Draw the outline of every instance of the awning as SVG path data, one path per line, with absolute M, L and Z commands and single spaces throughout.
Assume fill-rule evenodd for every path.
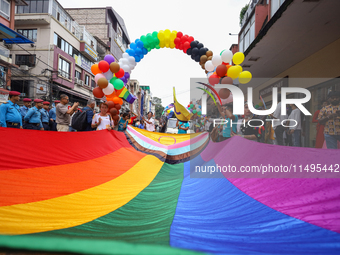
M 76 96 L 84 99 L 89 100 L 90 98 L 89 96 L 82 94 L 73 90 L 67 89 L 60 86 L 58 86 L 58 89 L 65 92 Z
M 35 43 L 22 35 L 18 33 L 6 26 L 0 23 L 0 39 L 3 39 L 6 45 L 7 44 L 30 44 Z

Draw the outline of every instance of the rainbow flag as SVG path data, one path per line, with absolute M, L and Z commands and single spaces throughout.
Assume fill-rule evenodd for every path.
M 125 86 L 121 89 L 116 91 L 117 96 L 124 99 L 129 103 L 131 104 L 135 101 L 136 97 L 137 96 L 135 96 L 129 92 Z
M 95 254 L 339 254 L 340 232 L 340 178 L 234 178 L 227 172 L 211 171 L 212 167 L 226 169 L 233 167 L 280 165 L 307 166 L 318 164 L 336 167 L 340 155 L 338 150 L 329 150 L 276 146 L 253 142 L 237 136 L 220 143 L 210 142 L 209 133 L 176 135 L 151 132 L 129 126 L 125 132 L 109 131 L 105 130 L 92 132 L 44 132 L 32 130 L 20 130 L 9 128 L 0 128 L 1 143 L 0 166 L 0 248 L 50 252 Z M 34 150 L 27 149 L 29 144 L 34 144 Z

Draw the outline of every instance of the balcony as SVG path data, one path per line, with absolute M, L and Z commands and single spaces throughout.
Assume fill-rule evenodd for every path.
M 23 14 L 16 14 L 15 17 L 15 26 L 30 25 L 49 25 L 51 21 L 51 18 L 47 13 L 43 14 L 29 13 L 25 13 Z
M 85 42 L 81 42 L 80 45 L 80 52 L 90 60 L 93 62 L 97 62 L 98 60 L 98 53 L 91 47 Z

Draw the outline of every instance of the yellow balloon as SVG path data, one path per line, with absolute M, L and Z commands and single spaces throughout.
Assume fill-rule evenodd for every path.
M 235 79 L 239 76 L 240 72 L 238 71 L 240 71 L 239 67 L 235 66 L 231 66 L 228 70 L 227 72 L 227 76 L 233 79 Z
M 171 31 L 169 29 L 165 29 L 167 30 L 164 30 L 164 33 L 165 37 L 170 37 Z
M 237 66 L 239 73 L 240 74 L 243 70 L 242 66 L 238 65 L 235 65 L 236 68 Z
M 177 31 L 172 31 L 170 35 L 170 40 L 173 41 L 174 41 L 174 40 L 177 36 Z
M 174 49 L 176 45 L 174 44 L 176 43 L 172 42 L 170 44 L 170 48 L 173 49 Z
M 157 36 L 160 41 L 163 41 L 165 37 L 164 32 L 165 31 L 161 30 L 159 31 Z
M 234 64 L 237 65 L 241 64 L 243 62 L 245 57 L 243 53 L 242 52 L 238 52 L 234 54 L 232 59 Z
M 161 47 L 159 48 L 164 48 L 165 46 L 165 42 L 164 41 L 160 41 L 159 46 Z
M 167 113 L 170 113 L 170 110 L 167 110 Z
M 252 78 L 252 74 L 248 71 L 242 71 L 244 72 L 240 73 L 239 77 L 239 81 L 241 84 L 245 84 L 249 82 L 250 82 L 250 81 Z

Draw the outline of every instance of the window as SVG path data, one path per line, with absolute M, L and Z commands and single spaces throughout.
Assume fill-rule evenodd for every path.
M 65 78 L 70 79 L 71 79 L 70 70 L 71 72 L 71 63 L 60 57 L 59 56 L 58 67 L 59 71 L 59 75 Z
M 10 4 L 8 0 L 0 0 L 0 14 L 6 18 L 9 19 L 10 17 Z
M 77 55 L 79 54 L 78 50 L 77 50 L 71 45 L 59 36 L 58 34 L 54 33 L 54 43 L 55 45 L 66 53 L 73 57 L 75 53 Z
M 27 6 L 18 6 L 17 9 L 16 13 L 18 14 L 23 13 L 48 13 L 49 9 L 49 0 L 25 0 L 25 2 L 29 5 Z M 2 1 L 4 0 L 0 0 Z
M 34 67 L 35 65 L 36 60 L 36 56 L 35 54 L 33 55 L 16 55 L 15 58 L 15 64 L 20 66 L 21 65 L 26 65 L 30 67 Z
M 17 32 L 22 35 L 29 39 L 30 40 L 34 42 L 37 42 L 37 29 L 18 29 Z
M 75 77 L 79 79 L 81 79 L 81 73 L 80 72 L 76 70 L 75 73 Z
M 90 79 L 89 75 L 86 75 L 85 73 L 85 85 L 89 86 L 90 84 Z
M 271 17 L 275 16 L 274 15 L 283 3 L 286 0 L 272 0 L 271 3 Z

